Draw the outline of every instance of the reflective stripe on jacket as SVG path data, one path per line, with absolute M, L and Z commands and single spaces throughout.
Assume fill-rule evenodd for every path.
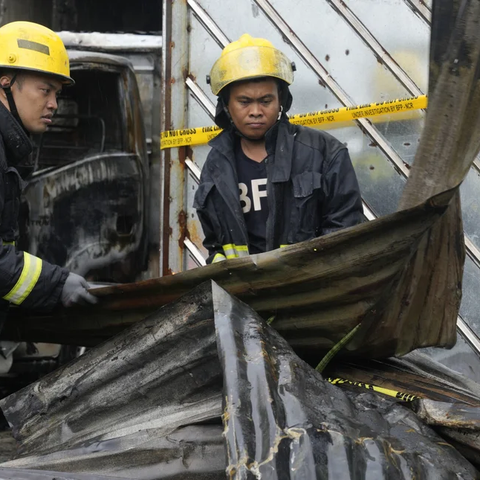
M 266 231 L 266 251 L 314 238 L 340 229 L 358 224 L 362 221 L 362 203 L 357 179 L 346 146 L 325 132 L 291 124 L 284 118 L 268 132 L 266 139 L 267 193 L 269 212 Z M 212 147 L 202 170 L 201 180 L 195 196 L 194 204 L 205 235 L 203 244 L 209 252 L 208 263 L 230 257 L 224 247 L 236 246 L 235 257 L 248 254 L 248 235 L 240 202 L 238 183 L 235 166 L 235 134 L 231 131 L 224 131 L 208 144 Z

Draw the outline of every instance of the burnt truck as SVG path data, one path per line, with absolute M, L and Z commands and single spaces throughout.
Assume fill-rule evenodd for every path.
M 132 282 L 148 269 L 149 249 L 157 243 L 149 238 L 150 165 L 155 152 L 146 128 L 152 129 L 151 115 L 146 118 L 144 109 L 151 114 L 153 85 L 149 80 L 144 82 L 143 104 L 140 92 L 141 72 L 137 75 L 131 62 L 124 56 L 98 52 L 98 45 L 106 44 L 96 38 L 96 51 L 69 49 L 71 72 L 75 85 L 62 91 L 58 101 L 58 110 L 47 133 L 35 140 L 36 148 L 32 159 L 34 170 L 24 191 L 21 209 L 19 247 L 55 264 L 63 266 L 95 282 Z M 73 46 L 65 32 L 67 48 Z M 145 50 L 140 57 L 145 60 Z

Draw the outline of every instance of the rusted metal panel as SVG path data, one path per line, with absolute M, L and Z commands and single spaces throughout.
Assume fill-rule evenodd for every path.
M 92 345 L 145 315 L 155 308 L 172 301 L 207 279 L 213 279 L 231 293 L 237 295 L 267 318 L 274 316 L 273 326 L 300 352 L 319 357 L 323 351 L 341 338 L 363 319 L 365 328 L 350 352 L 376 356 L 401 354 L 420 346 L 453 344 L 454 336 L 456 305 L 452 302 L 445 321 L 439 325 L 438 317 L 428 315 L 421 319 L 421 330 L 418 323 L 412 324 L 410 318 L 400 314 L 409 310 L 409 305 L 402 302 L 402 298 L 392 295 L 419 240 L 444 211 L 447 199 L 440 197 L 420 207 L 395 214 L 323 237 L 263 254 L 221 262 L 174 275 L 142 282 L 93 290 L 101 299 L 99 306 L 86 310 L 68 311 L 69 322 L 65 322 L 62 311 L 53 316 L 38 318 L 22 315 L 17 320 L 14 313 L 4 328 L 5 338 L 16 339 L 17 335 L 63 339 L 62 343 L 80 342 L 84 345 Z M 377 331 L 386 328 L 382 335 Z M 390 315 L 394 310 L 399 316 Z
M 186 127 L 186 111 L 187 99 L 184 85 L 188 72 L 188 28 L 187 7 L 185 1 L 164 1 L 163 24 L 163 68 L 162 97 L 164 101 L 162 108 L 162 130 L 181 129 Z M 185 149 L 166 149 L 162 155 L 164 168 L 163 177 L 163 200 L 160 224 L 163 228 L 160 248 L 161 252 L 161 264 L 160 271 L 165 275 L 182 271 L 185 260 L 184 246 L 179 244 L 185 233 L 184 228 L 178 224 L 179 213 L 185 210 L 185 160 L 186 154 Z
M 450 42 L 432 43 L 432 50 L 430 86 L 431 90 L 429 110 L 410 178 L 403 193 L 399 208 L 407 208 L 422 202 L 430 195 L 456 187 L 462 183 L 480 150 L 480 138 L 478 131 L 480 127 L 478 73 L 477 61 L 480 54 L 480 39 L 477 26 L 468 21 L 468 15 L 478 19 L 480 11 L 474 2 L 465 2 L 455 22 L 455 29 L 451 19 L 451 9 L 443 14 L 440 9 L 434 11 L 434 24 L 432 34 L 434 40 L 438 38 L 440 32 L 450 38 Z M 457 193 L 446 214 L 432 229 L 428 238 L 422 239 L 411 266 L 412 275 L 418 280 L 397 293 L 412 304 L 424 305 L 413 314 L 415 307 L 411 309 L 412 314 L 421 316 L 427 311 L 436 311 L 439 318 L 444 318 L 451 298 L 460 301 L 465 249 L 463 238 L 456 233 L 463 229 L 459 192 Z M 468 255 L 476 260 L 477 252 L 469 248 Z M 446 19 L 451 23 L 449 30 L 441 21 Z M 442 2 L 453 7 L 456 2 Z M 443 51 L 444 44 L 448 44 L 447 52 Z M 475 336 L 471 330 L 466 337 Z M 440 117 L 448 120 L 441 122 Z M 471 346 L 477 346 L 475 340 Z

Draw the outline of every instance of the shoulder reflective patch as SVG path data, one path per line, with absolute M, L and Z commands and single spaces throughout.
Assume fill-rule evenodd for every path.
M 42 53 L 46 55 L 50 55 L 50 53 L 49 46 L 32 41 L 28 40 L 21 39 L 17 39 L 17 43 L 19 48 L 21 48 L 36 51 L 40 53 Z
M 24 265 L 20 276 L 17 282 L 10 292 L 2 298 L 19 306 L 24 301 L 34 288 L 40 276 L 42 268 L 42 260 L 24 251 Z

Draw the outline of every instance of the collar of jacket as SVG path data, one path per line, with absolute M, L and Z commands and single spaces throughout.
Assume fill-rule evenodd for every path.
M 289 182 L 292 167 L 292 163 L 294 143 L 297 127 L 290 123 L 287 116 L 283 114 L 281 118 L 267 133 L 265 139 L 267 153 L 270 155 L 274 152 L 273 161 L 273 171 L 271 179 L 273 183 Z M 234 149 L 236 135 L 232 128 L 224 131 L 209 142 L 209 146 L 217 150 L 222 154 L 234 165 L 235 154 Z
M 0 135 L 2 136 L 5 147 L 7 151 L 7 161 L 9 166 L 15 166 L 32 152 L 32 144 L 26 133 L 4 105 L 0 101 Z

